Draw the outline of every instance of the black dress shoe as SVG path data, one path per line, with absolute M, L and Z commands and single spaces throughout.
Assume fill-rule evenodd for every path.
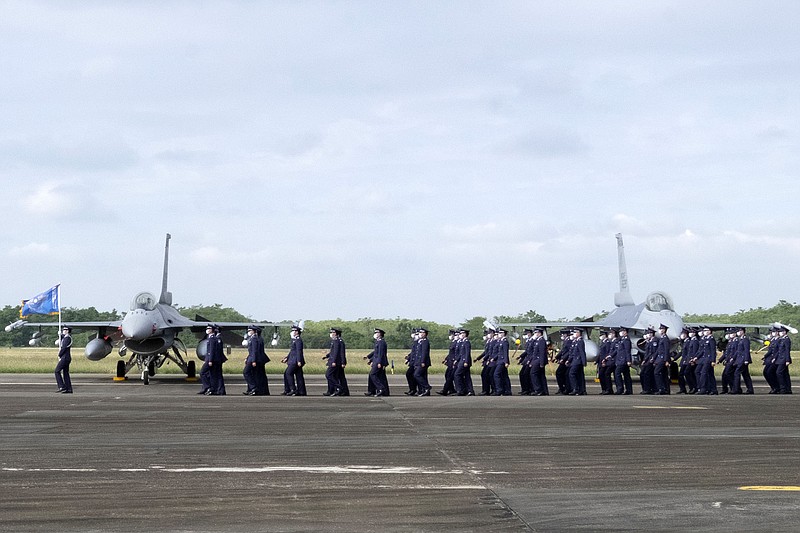
M 241 393 L 243 394 L 241 395 L 248 395 L 248 396 L 253 394 L 252 391 L 246 391 Z
M 328 397 L 328 396 L 332 396 L 332 393 L 325 391 L 327 392 L 323 392 L 322 395 Z
M 62 393 L 67 389 L 63 388 L 60 388 L 56 391 L 54 392 L 58 393 Z
M 64 390 L 60 392 L 63 394 L 71 394 L 74 392 L 71 390 Z
M 200 395 L 204 395 L 209 391 L 203 390 L 197 393 L 196 394 Z
M 403 395 L 412 396 L 416 395 L 416 391 L 405 391 Z
M 369 397 L 373 397 L 377 395 L 374 393 L 366 392 L 365 391 L 364 396 Z
M 475 395 L 474 391 L 470 391 L 465 395 L 470 396 L 475 396 Z
M 430 390 L 427 390 L 421 393 L 417 394 L 417 396 L 430 396 Z
M 378 397 L 382 397 L 386 395 L 382 392 L 384 391 L 377 391 L 373 396 Z

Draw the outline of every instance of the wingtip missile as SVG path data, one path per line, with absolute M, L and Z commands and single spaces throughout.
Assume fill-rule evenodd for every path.
M 27 324 L 27 321 L 20 319 L 10 324 L 5 327 L 5 332 L 10 332 L 13 330 L 18 329 L 22 327 L 26 324 Z

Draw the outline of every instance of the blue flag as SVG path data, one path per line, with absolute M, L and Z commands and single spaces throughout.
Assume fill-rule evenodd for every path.
M 59 297 L 59 284 L 53 287 L 29 300 L 23 300 L 20 312 L 20 317 L 23 318 L 33 314 L 58 314 L 60 310 Z

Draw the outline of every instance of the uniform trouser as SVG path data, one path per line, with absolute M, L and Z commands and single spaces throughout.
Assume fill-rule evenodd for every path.
M 608 389 L 608 383 L 606 379 L 605 370 L 605 366 L 597 365 L 596 374 L 601 386 L 601 391 L 606 392 Z
M 723 392 L 733 391 L 734 378 L 735 370 L 736 365 L 730 361 L 726 363 L 721 375 L 722 387 Z
M 624 392 L 629 394 L 632 393 L 632 381 L 628 364 L 616 365 L 615 372 L 615 381 L 617 389 L 617 394 L 622 394 Z
M 250 363 L 246 363 L 243 370 L 243 375 L 245 380 L 247 384 L 247 392 L 254 391 L 258 388 L 258 381 L 256 373 L 256 368 L 251 365 Z
M 705 393 L 717 393 L 717 384 L 713 366 L 708 360 L 698 364 L 700 375 L 698 392 Z
M 71 361 L 71 357 L 63 357 L 59 358 L 55 371 L 55 378 L 59 389 L 63 389 L 68 391 L 72 391 L 71 379 L 69 372 L 69 368 Z
M 559 390 L 562 393 L 569 393 L 571 390 L 568 377 L 568 367 L 563 363 L 559 363 L 555 372 L 556 379 Z
M 613 393 L 614 374 L 616 365 L 614 364 L 608 364 L 604 367 L 602 367 L 602 372 L 604 373 L 607 386 L 606 390 L 610 393 Z
M 777 392 L 780 388 L 777 378 L 777 366 L 773 363 L 768 363 L 764 365 L 763 374 L 765 379 L 769 385 L 772 392 Z
M 341 392 L 339 378 L 338 367 L 328 366 L 326 369 L 326 378 L 328 387 L 327 391 L 328 395 Z
M 669 372 L 669 365 L 659 362 L 654 365 L 654 375 L 656 388 L 659 393 L 663 392 L 670 393 Z
M 371 369 L 369 376 L 369 383 L 372 389 L 372 390 L 367 392 L 388 396 L 389 392 L 386 379 L 385 368 L 379 369 Z
M 284 379 L 285 393 L 293 392 L 304 397 L 307 393 L 303 370 L 302 366 L 296 364 L 288 365 L 284 373 Z
M 578 363 L 574 363 L 569 366 L 569 381 L 572 394 L 585 394 L 586 392 L 584 370 L 584 366 Z
M 678 383 L 680 391 L 685 393 L 694 388 L 691 386 L 690 377 L 694 373 L 688 363 L 686 364 L 682 364 L 679 368 Z
M 490 394 L 493 389 L 493 379 L 494 367 L 486 365 L 482 369 L 481 375 L 482 387 L 482 392 L 486 394 Z
M 462 363 L 455 369 L 454 384 L 456 393 L 463 396 L 469 392 L 474 392 L 470 372 L 470 367 L 465 367 Z
M 447 368 L 445 372 L 445 382 L 441 392 L 448 394 L 456 392 L 454 381 L 455 373 L 455 369 L 452 364 L 448 363 Z
M 415 367 L 411 364 L 406 371 L 406 377 L 408 385 L 408 391 L 414 393 L 412 392 L 417 392 L 417 383 L 414 377 L 414 371 Z
M 221 363 L 219 363 L 210 367 L 211 373 L 211 389 L 214 394 L 219 395 L 225 395 L 226 393 L 223 372 L 223 368 Z
M 531 377 L 531 367 L 526 364 L 521 367 L 519 374 L 520 389 L 522 393 L 530 393 L 534 391 L 534 389 Z
M 541 395 L 549 395 L 549 392 L 545 372 L 545 367 L 535 363 L 534 366 L 530 368 L 531 384 L 534 393 L 537 393 Z
M 643 392 L 651 393 L 655 391 L 654 374 L 654 365 L 649 363 L 645 364 L 642 364 L 640 368 L 640 384 Z
M 199 374 L 201 382 L 203 392 L 211 390 L 212 386 L 211 368 L 207 362 L 204 362 L 202 366 Z
M 431 388 L 428 379 L 428 367 L 419 365 L 414 367 L 414 378 L 416 382 L 419 395 L 420 394 L 425 393 Z
M 789 394 L 792 392 L 791 387 L 791 382 L 789 374 L 789 367 L 786 363 L 776 364 L 777 369 L 776 372 L 777 382 L 779 386 L 779 392 L 782 394 Z
M 345 367 L 341 365 L 337 367 L 337 378 L 339 383 L 340 393 L 341 395 L 348 396 L 350 395 L 349 387 L 345 373 Z
M 265 364 L 259 364 L 255 367 L 256 381 L 256 388 L 255 390 L 257 395 L 270 395 L 268 379 L 265 368 Z
M 746 390 L 751 394 L 753 391 L 753 386 L 751 377 L 749 373 L 749 364 L 737 364 L 735 368 L 733 386 L 733 392 L 738 393 L 742 393 L 741 381 L 744 380 Z
M 511 391 L 507 367 L 502 363 L 498 363 L 494 368 L 493 380 L 494 386 L 494 395 L 511 395 Z

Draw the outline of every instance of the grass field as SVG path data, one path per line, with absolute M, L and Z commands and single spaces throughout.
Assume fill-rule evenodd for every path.
M 0 373 L 53 373 L 57 361 L 57 348 L 10 348 L 0 347 Z M 84 357 L 82 348 L 75 348 L 73 352 L 73 358 L 70 367 L 70 373 L 104 373 L 115 375 L 117 362 L 120 358 L 114 353 L 99 362 L 90 361 Z M 321 349 L 305 349 L 306 364 L 304 371 L 309 374 L 322 374 L 326 371 L 322 356 L 328 351 Z M 348 350 L 348 364 L 346 368 L 348 374 L 367 374 L 370 369 L 363 358 L 370 350 Z M 224 366 L 224 374 L 241 374 L 246 353 L 245 349 L 233 349 L 227 356 L 229 360 Z M 266 367 L 269 374 L 282 373 L 285 367 L 280 361 L 285 354 L 282 352 L 268 351 L 271 361 Z M 432 365 L 429 373 L 444 374 L 445 368 L 441 362 L 447 354 L 447 350 L 431 350 Z M 389 360 L 394 362 L 395 374 L 404 374 L 407 368 L 404 363 L 405 351 L 389 352 Z M 180 368 L 172 362 L 167 362 L 157 372 L 167 374 L 181 374 Z M 760 375 L 762 366 L 760 354 L 754 354 L 753 375 Z M 793 365 L 790 372 L 791 376 L 800 376 L 800 365 Z M 517 375 L 520 367 L 513 363 L 509 370 L 510 374 Z M 587 377 L 594 374 L 594 364 L 587 366 Z M 547 374 L 552 375 L 557 365 L 550 364 L 547 368 Z M 190 349 L 191 358 L 195 360 L 198 370 L 201 363 Z M 472 374 L 480 374 L 481 366 L 475 365 L 472 369 Z M 800 356 L 800 352 L 792 352 L 793 360 Z M 718 367 L 717 376 L 722 372 Z

